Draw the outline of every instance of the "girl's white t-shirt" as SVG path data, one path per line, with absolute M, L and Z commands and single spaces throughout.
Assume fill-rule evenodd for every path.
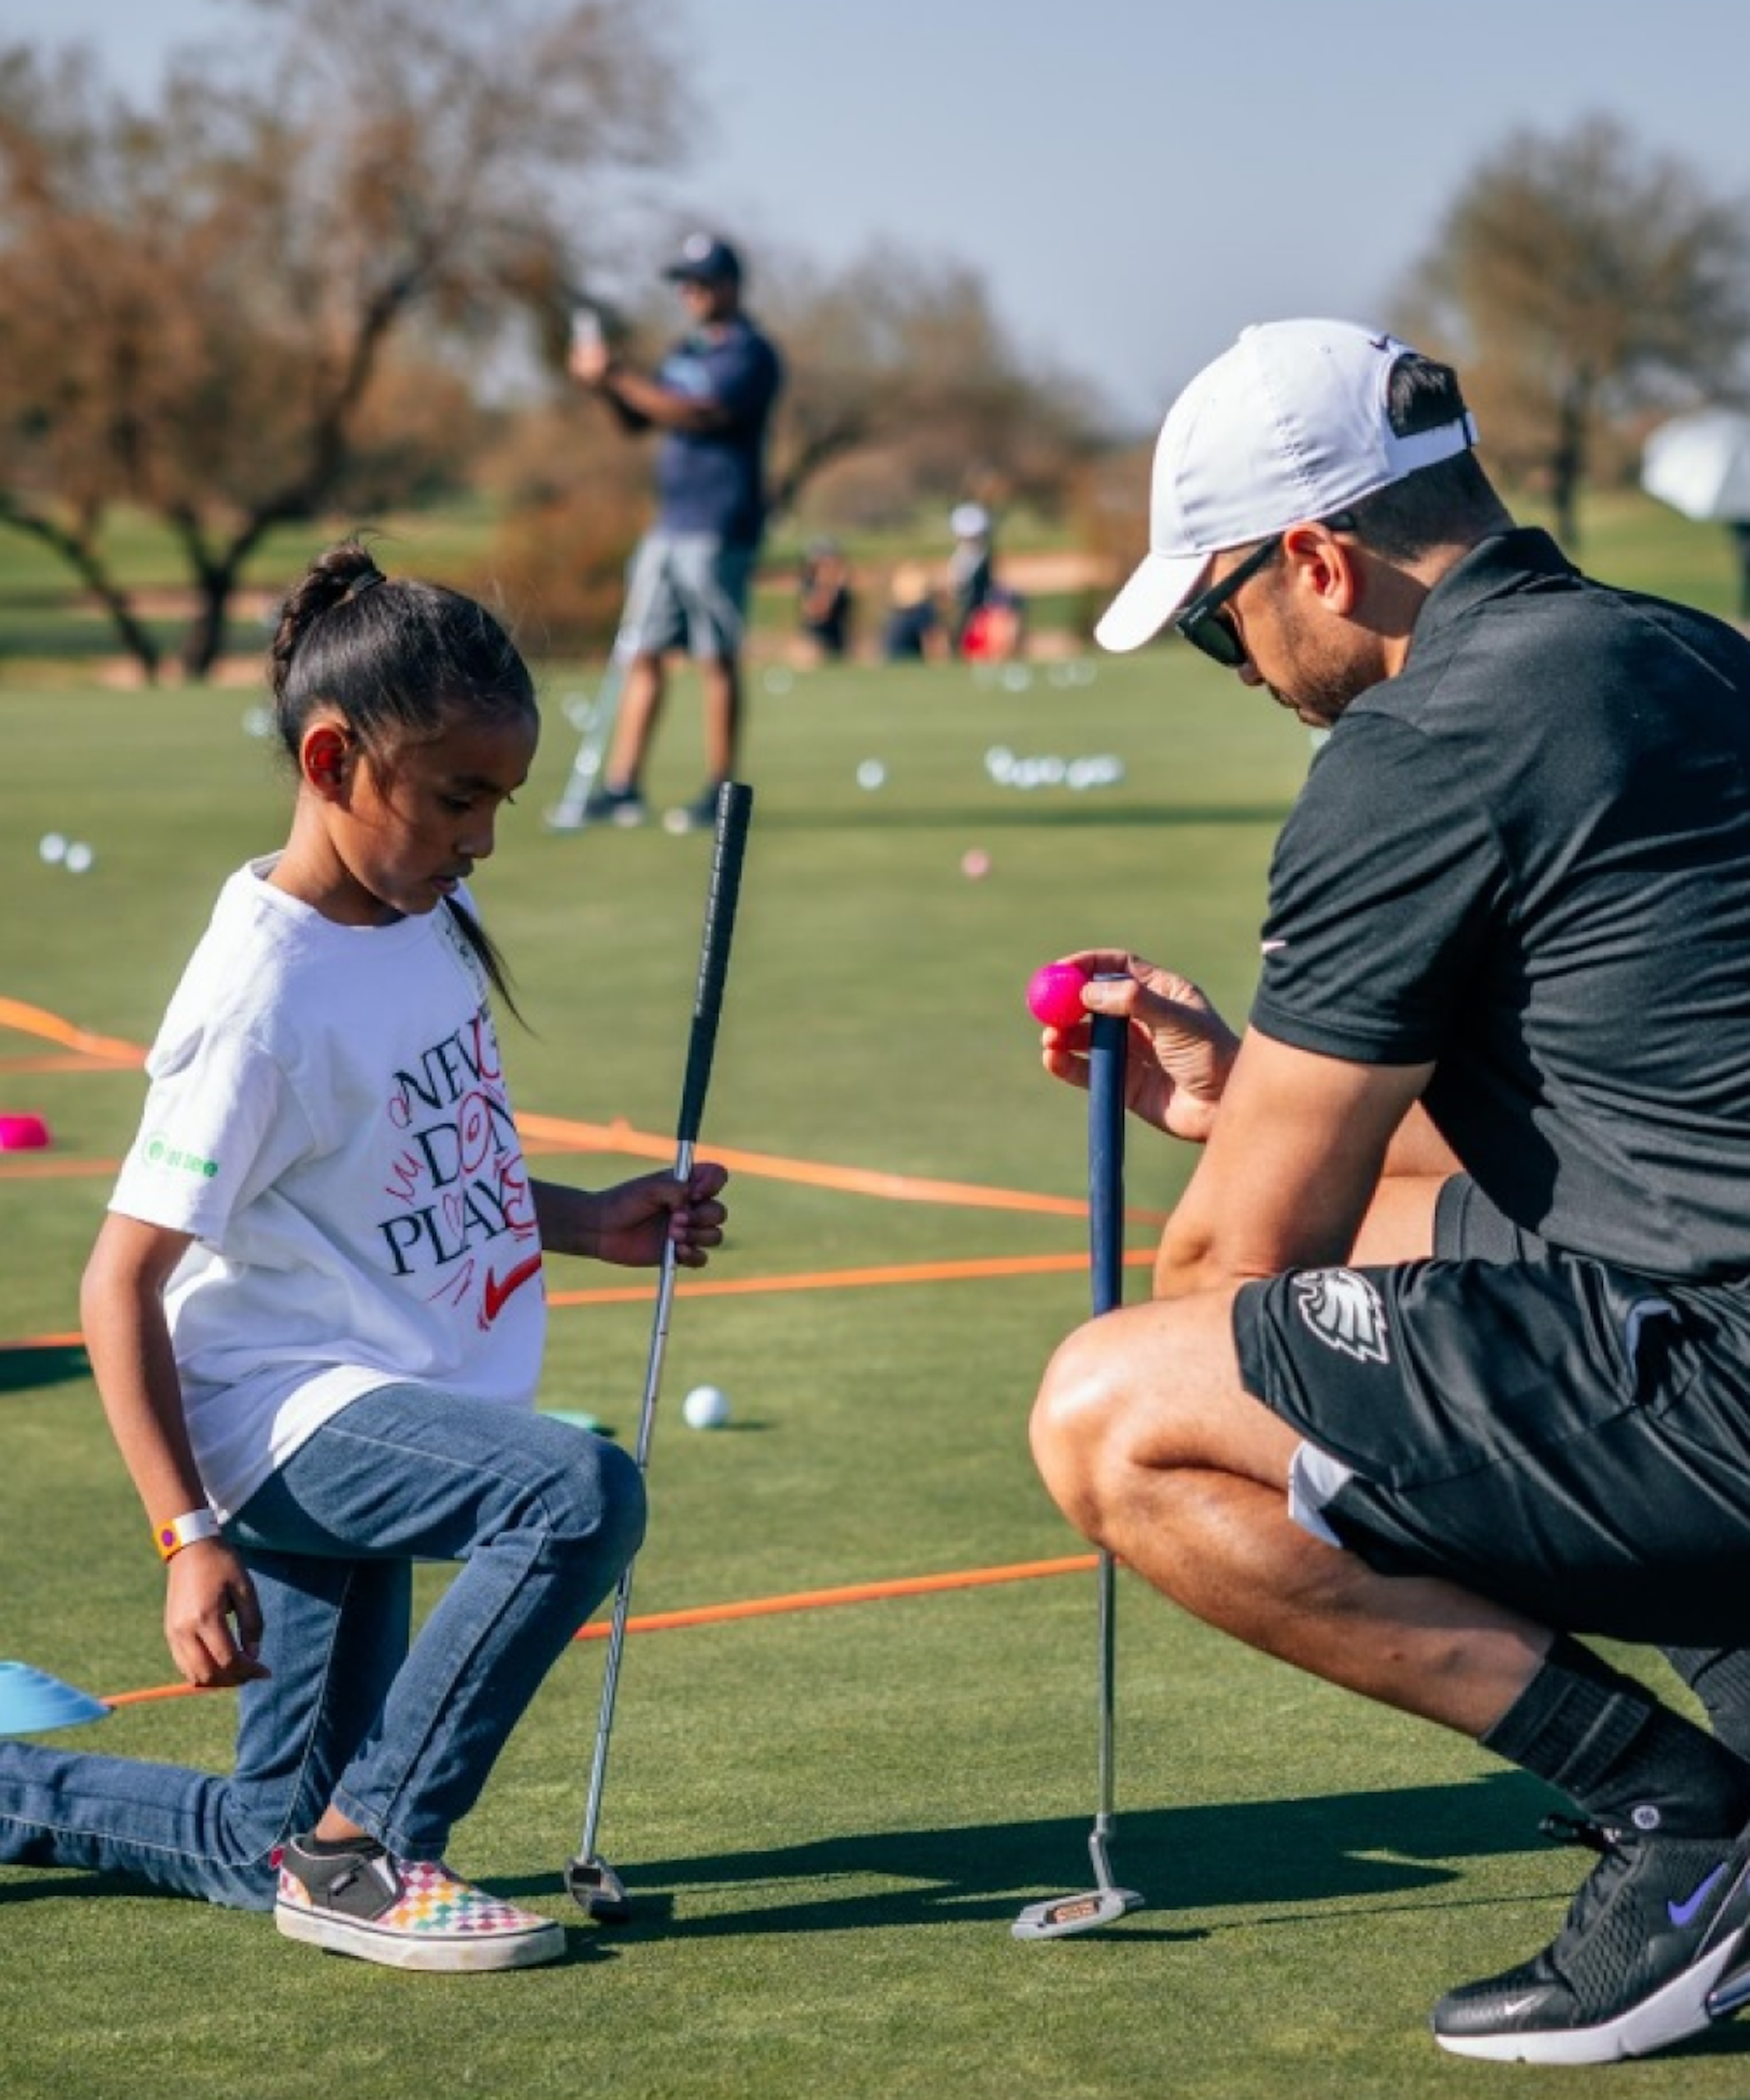
M 195 1236 L 165 1297 L 190 1436 L 209 1500 L 222 1516 L 233 1514 L 321 1423 L 367 1391 L 410 1380 L 489 1401 L 532 1405 L 544 1337 L 544 1282 L 531 1192 L 506 1092 L 483 970 L 447 907 L 374 929 L 338 925 L 267 882 L 272 856 L 231 876 L 169 1008 L 146 1065 L 152 1082 L 140 1128 L 110 1202 L 116 1212 Z

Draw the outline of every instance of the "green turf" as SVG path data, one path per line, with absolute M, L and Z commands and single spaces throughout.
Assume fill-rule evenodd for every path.
M 408 1979 L 293 1948 L 262 1921 L 28 1869 L 0 1873 L 0 2093 L 108 2100 L 469 2092 L 861 2100 L 1034 2094 L 1320 2100 L 1507 2093 L 1536 2075 L 1440 2058 L 1422 2023 L 1442 1988 L 1524 1955 L 1550 1930 L 1582 1864 L 1536 1838 L 1541 1793 L 1461 1741 L 1371 1710 L 1219 1640 L 1126 1582 L 1122 1590 L 1118 1868 L 1152 1905 L 1099 1939 L 1018 1946 L 1007 1926 L 1024 1902 L 1084 1883 L 1095 1781 L 1093 1590 L 1082 1575 L 637 1636 L 628 1646 L 602 1839 L 635 1892 L 637 1921 L 618 1932 L 584 1925 L 557 1882 L 581 1818 L 602 1649 L 583 1643 L 557 1668 L 452 1852 L 458 1867 L 574 1926 L 566 1963 L 502 1979 Z M 1038 668 L 1020 690 L 952 668 L 755 676 L 750 768 L 759 797 L 704 1145 L 1073 1197 L 1084 1176 L 1082 1102 L 1040 1075 L 1021 991 L 1039 960 L 1084 942 L 1134 943 L 1244 1010 L 1268 845 L 1306 765 L 1305 731 L 1175 646 L 1072 686 Z M 1064 1275 L 677 1300 L 653 1468 L 654 1530 L 637 1573 L 637 1612 L 1076 1553 L 1029 1468 L 1023 1425 L 1043 1360 L 1087 1304 L 1075 1220 L 884 1200 L 743 1175 L 720 1275 L 756 1277 L 1040 1252 L 1078 1258 Z M 285 792 L 236 693 L 131 698 L 86 689 L 5 691 L 3 995 L 132 1040 L 148 1035 L 223 875 L 280 836 Z M 505 1030 L 516 1096 L 526 1110 L 672 1128 L 709 842 L 652 832 L 553 837 L 540 825 L 572 752 L 558 675 L 539 769 L 478 887 L 516 971 L 531 1031 Z M 0 1648 L 103 1692 L 165 1682 L 157 1569 L 77 1349 L 0 1352 Z M 71 1330 L 78 1269 L 107 1192 L 104 1176 L 27 1178 L 0 1162 L 0 1337 Z M 556 1310 L 546 1398 L 633 1427 L 649 1333 L 646 1306 Z M 115 1158 L 132 1131 L 139 1075 L 30 1070 L 0 1062 L 0 1106 L 47 1116 L 62 1163 Z M 129 1709 L 69 1745 L 223 1765 L 230 1713 L 225 1696 Z M 1731 2030 L 1678 2056 L 1608 2074 L 1611 2093 L 1717 2100 L 1750 2082 Z M 988 778 L 992 745 L 1023 755 L 1118 753 L 1122 787 L 1020 793 Z M 651 786 L 660 801 L 695 788 L 696 708 L 683 685 Z M 1131 1202 L 1162 1208 L 1180 1185 L 1183 1158 L 1139 1136 L 1132 1147 Z M 679 1396 L 707 1379 L 731 1394 L 737 1425 L 707 1436 L 681 1425 Z M 52 828 L 96 849 L 85 877 L 42 863 L 36 842 Z M 558 1160 L 547 1171 L 606 1178 L 616 1163 Z M 879 792 L 856 783 L 868 757 L 888 768 Z M 0 1030 L 0 1060 L 43 1047 Z M 1560 2093 L 1592 2091 L 1585 2073 L 1544 2078 Z

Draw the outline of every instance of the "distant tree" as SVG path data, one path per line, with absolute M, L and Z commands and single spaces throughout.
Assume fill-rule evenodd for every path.
M 104 523 L 117 503 L 139 505 L 170 527 L 199 604 L 181 652 L 187 676 L 205 676 L 222 648 L 227 607 L 249 558 L 273 527 L 320 515 L 359 487 L 383 498 L 433 471 L 430 419 L 399 412 L 422 364 L 435 392 L 454 402 L 454 381 L 436 381 L 443 346 L 487 359 L 514 307 L 553 309 L 580 268 L 579 179 L 611 168 L 656 164 L 676 153 L 683 108 L 668 48 L 663 0 L 559 0 L 483 8 L 468 0 L 253 0 L 266 29 L 234 77 L 211 57 L 174 66 L 156 109 L 135 109 L 104 91 L 89 59 L 47 64 L 24 46 L 0 52 L 0 523 L 35 535 L 63 556 L 111 611 L 123 642 L 151 676 L 156 653 L 105 555 Z M 452 450 L 466 417 L 449 419 Z
M 1711 196 L 1694 172 L 1677 160 L 1644 152 L 1615 120 L 1593 117 L 1558 138 L 1519 132 L 1478 166 L 1464 186 L 1399 302 L 1401 323 L 1431 351 L 1443 350 L 1461 364 L 1488 450 L 1509 475 L 1546 486 L 1559 533 L 1577 544 L 1577 506 L 1601 425 L 1664 400 L 1727 385 L 1750 333 L 1750 226 L 1743 202 Z
M 1053 506 L 1060 501 L 1076 465 L 1103 441 L 1105 412 L 1087 383 L 1029 364 L 994 308 L 983 277 L 963 262 L 922 258 L 888 243 L 876 245 L 834 274 L 780 258 L 767 289 L 762 276 L 759 311 L 784 346 L 791 373 L 774 438 L 774 503 L 780 511 L 795 510 L 812 484 L 847 459 L 877 453 L 900 465 L 898 479 L 911 495 L 968 493 L 972 483 Z
M 499 599 L 530 644 L 542 654 L 593 653 L 607 645 L 622 613 L 624 567 L 650 507 L 650 474 L 643 453 L 573 397 L 562 395 L 507 417 L 497 440 L 483 456 L 475 484 L 488 495 L 499 517 L 487 564 L 469 582 L 478 593 Z

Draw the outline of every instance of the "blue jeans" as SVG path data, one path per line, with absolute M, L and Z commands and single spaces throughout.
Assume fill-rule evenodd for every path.
M 134 1874 L 161 1887 L 245 1908 L 271 1908 L 274 1847 L 311 1825 L 331 1802 L 401 1858 L 441 1858 L 452 1825 L 474 1805 L 504 1744 L 554 1661 L 638 1549 L 645 1520 L 642 1478 L 620 1449 L 556 1419 L 398 1384 L 365 1395 L 324 1425 L 225 1528 L 255 1580 L 265 1620 L 262 1658 L 272 1674 L 240 1688 L 236 1767 L 231 1777 L 0 1739 L 0 1864 L 60 1865 Z M 410 1645 L 412 1564 L 420 1560 L 460 1562 L 461 1568 Z

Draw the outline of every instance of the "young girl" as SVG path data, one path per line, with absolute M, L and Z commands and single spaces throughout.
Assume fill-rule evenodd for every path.
M 106 1412 L 167 1567 L 166 1638 L 190 1683 L 240 1688 L 237 1761 L 231 1776 L 0 1741 L 0 1860 L 121 1871 L 224 1904 L 274 1910 L 281 1931 L 323 1948 L 406 1968 L 469 1970 L 525 1965 L 563 1952 L 562 1927 L 472 1888 L 442 1864 L 444 1848 L 548 1670 L 639 1546 L 644 1507 L 638 1470 L 618 1449 L 532 1410 L 544 1327 L 544 1250 L 655 1264 L 668 1238 L 692 1268 L 722 1240 L 724 1170 L 701 1163 L 685 1183 L 655 1173 L 593 1193 L 528 1178 L 509 1110 L 488 1001 L 503 973 L 463 886 L 531 764 L 539 726 L 529 672 L 484 610 L 447 589 L 384 577 L 363 546 L 347 543 L 316 561 L 285 605 L 271 657 L 276 721 L 298 781 L 287 845 L 230 877 L 153 1046 L 147 1110 L 83 1280 L 84 1331 Z M 461 1569 L 410 1646 L 410 1569 L 419 1559 L 459 1562 Z

